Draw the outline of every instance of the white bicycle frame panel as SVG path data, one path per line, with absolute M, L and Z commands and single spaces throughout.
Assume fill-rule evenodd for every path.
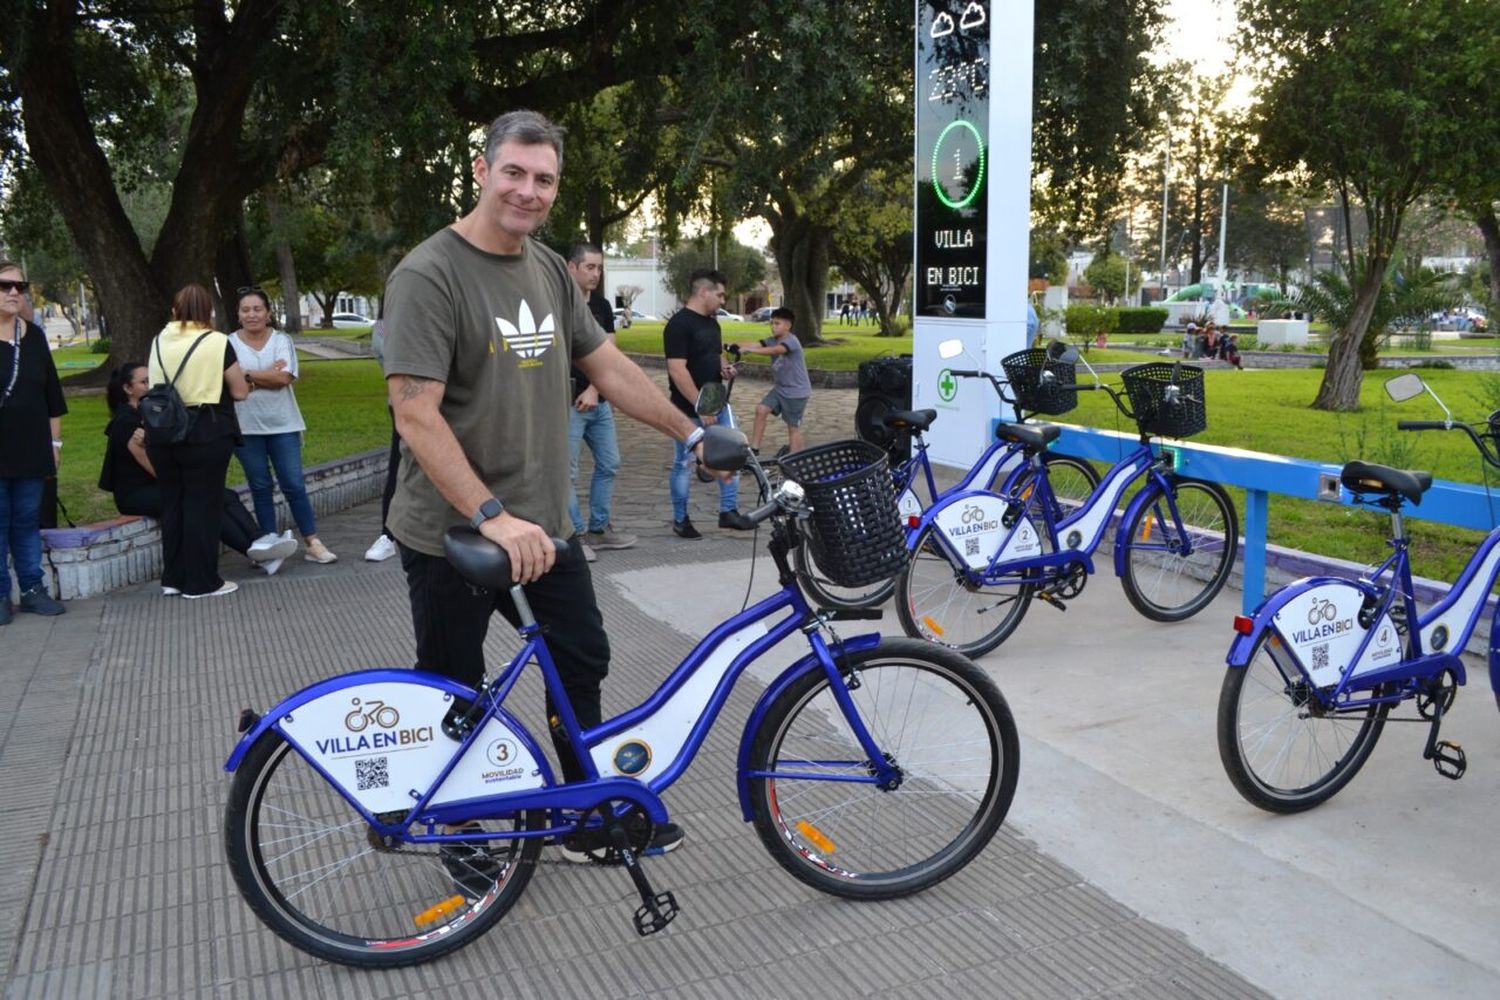
M 349 796 L 372 813 L 407 810 L 428 790 L 459 747 L 441 731 L 441 724 L 454 702 L 445 691 L 417 682 L 392 681 L 342 688 L 308 702 L 278 724 L 283 736 Z M 544 786 L 542 771 L 524 742 L 500 719 L 493 717 L 430 801 L 434 805 Z
M 1359 616 L 1366 599 L 1366 593 L 1349 582 L 1331 581 L 1312 587 L 1288 601 L 1272 616 L 1272 625 L 1281 642 L 1291 650 L 1314 687 L 1332 687 L 1338 683 L 1370 631 L 1374 633 L 1350 676 L 1356 678 L 1364 673 L 1386 667 L 1399 661 L 1403 654 L 1399 633 L 1389 614 L 1385 613 L 1367 631 L 1359 623 Z
M 1010 503 L 998 495 L 985 493 L 972 493 L 951 498 L 932 516 L 931 523 L 936 525 L 950 548 L 969 569 L 982 570 L 988 567 L 993 559 L 1004 561 L 1034 557 L 1042 553 L 1041 539 L 1029 517 L 1023 514 L 1009 530 L 1002 523 Z

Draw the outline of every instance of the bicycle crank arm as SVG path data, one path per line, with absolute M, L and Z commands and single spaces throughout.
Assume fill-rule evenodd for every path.
M 656 893 L 642 867 L 623 824 L 616 819 L 610 822 L 608 830 L 610 838 L 639 894 L 642 904 L 634 913 L 633 922 L 638 935 L 644 937 L 662 930 L 679 914 L 680 908 L 671 892 Z

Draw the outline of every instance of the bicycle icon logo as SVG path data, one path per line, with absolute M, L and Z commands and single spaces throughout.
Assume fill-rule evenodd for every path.
M 963 512 L 961 516 L 962 523 L 969 524 L 984 520 L 985 515 L 983 510 L 977 506 L 968 506 Z
M 1331 600 L 1325 599 L 1321 600 L 1314 598 L 1308 613 L 1307 620 L 1310 625 L 1315 625 L 1322 621 L 1333 621 L 1337 616 L 1338 612 L 1337 608 Z
M 398 725 L 400 717 L 396 708 L 378 700 L 372 700 L 362 709 L 360 698 L 353 698 L 352 702 L 354 709 L 344 718 L 344 724 L 350 732 L 360 732 L 372 722 L 380 728 L 391 729 Z

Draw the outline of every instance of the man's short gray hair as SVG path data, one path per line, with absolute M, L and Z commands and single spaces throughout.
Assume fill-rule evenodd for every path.
M 562 166 L 565 127 L 555 123 L 539 113 L 528 110 L 517 110 L 502 115 L 493 121 L 488 129 L 485 142 L 484 155 L 487 164 L 493 164 L 501 145 L 508 141 L 514 141 L 529 145 L 550 145 L 557 155 L 559 172 Z

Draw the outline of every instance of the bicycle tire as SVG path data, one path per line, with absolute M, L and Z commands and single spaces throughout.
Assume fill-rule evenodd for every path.
M 1324 803 L 1346 785 L 1366 762 L 1381 734 L 1390 706 L 1384 703 L 1357 713 L 1332 714 L 1308 707 L 1316 704 L 1305 677 L 1293 662 L 1279 663 L 1269 628 L 1259 638 L 1245 668 L 1229 667 L 1222 684 L 1217 716 L 1217 737 L 1221 761 L 1232 784 L 1247 801 L 1264 810 L 1279 813 L 1296 813 Z
M 815 669 L 801 676 L 771 704 L 754 736 L 749 765 L 756 770 L 827 771 L 830 780 L 804 777 L 754 778 L 749 787 L 756 831 L 775 860 L 798 880 L 829 894 L 858 899 L 891 899 L 923 890 L 958 872 L 983 850 L 1000 827 L 1015 793 L 1019 761 L 1019 739 L 1008 705 L 992 680 L 964 656 L 907 639 L 886 639 L 876 648 L 845 656 L 841 663 L 844 682 L 864 723 L 887 757 L 903 771 L 902 786 L 890 791 L 837 778 L 871 773 L 864 753 L 837 706 L 826 672 Z
M 971 583 L 964 571 L 954 566 L 946 549 L 932 537 L 937 528 L 932 524 L 923 530 L 907 564 L 896 580 L 896 611 L 907 637 L 925 640 L 972 657 L 982 656 L 1000 645 L 1021 624 L 1037 584 L 1020 581 L 993 586 Z M 997 618 L 984 618 L 1003 606 L 1004 612 Z
M 1157 486 L 1146 486 L 1156 494 L 1137 510 L 1126 530 L 1126 559 L 1121 584 L 1131 605 L 1147 619 L 1164 622 L 1184 621 L 1207 607 L 1222 590 L 1231 573 L 1238 542 L 1238 521 L 1232 501 L 1218 484 L 1196 480 L 1173 479 L 1177 509 L 1193 543 L 1193 554 L 1184 557 L 1178 550 L 1182 540 L 1177 538 L 1170 510 Z
M 860 587 L 843 587 L 833 582 L 817 565 L 810 548 L 809 541 L 804 530 L 799 546 L 793 554 L 795 571 L 800 584 L 816 606 L 839 609 L 860 609 L 877 607 L 885 602 L 895 590 L 896 581 L 893 577 Z
M 235 774 L 226 810 L 225 849 L 237 886 L 252 910 L 273 931 L 298 949 L 329 961 L 361 968 L 391 968 L 427 962 L 468 944 L 495 924 L 521 895 L 531 877 L 541 846 L 540 839 L 490 841 L 486 868 L 503 859 L 498 871 L 488 872 L 439 853 L 438 845 L 412 845 L 405 850 L 384 849 L 372 840 L 371 828 L 341 794 L 275 731 L 268 731 L 252 746 Z M 521 820 L 531 829 L 541 829 L 546 814 L 534 810 Z M 460 891 L 454 880 L 460 872 L 471 884 Z M 414 921 L 449 906 L 422 926 Z

